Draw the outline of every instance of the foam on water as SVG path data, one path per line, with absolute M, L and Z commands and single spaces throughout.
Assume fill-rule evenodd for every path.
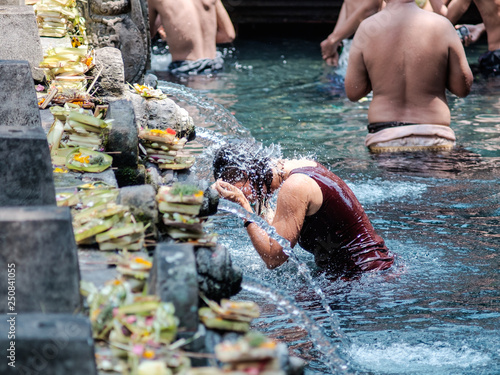
M 155 71 L 163 71 L 167 70 L 169 64 L 171 63 L 172 59 L 170 54 L 152 54 L 151 57 L 151 69 Z
M 492 359 L 488 355 L 473 349 L 466 345 L 459 347 L 452 347 L 449 343 L 441 342 L 435 342 L 431 344 L 422 343 L 413 345 L 403 342 L 387 345 L 379 343 L 372 345 L 353 345 L 350 351 L 350 354 L 354 361 L 367 370 L 385 374 L 409 374 L 416 373 L 441 374 L 459 373 L 460 369 L 473 368 L 478 365 L 483 366 L 487 364 Z
M 372 204 L 409 197 L 413 199 L 420 197 L 427 189 L 428 185 L 423 183 L 407 182 L 399 182 L 377 179 L 367 182 L 353 182 L 345 181 L 362 204 Z

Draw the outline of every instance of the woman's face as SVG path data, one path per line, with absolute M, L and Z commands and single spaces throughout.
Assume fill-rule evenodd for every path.
M 249 180 L 244 182 L 237 182 L 233 184 L 233 185 L 241 190 L 247 199 L 250 203 L 255 203 L 257 200 L 257 195 L 256 195 L 253 187 Z

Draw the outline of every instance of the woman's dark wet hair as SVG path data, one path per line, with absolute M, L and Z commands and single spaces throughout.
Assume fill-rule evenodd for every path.
M 273 175 L 270 157 L 259 155 L 259 151 L 249 145 L 239 144 L 231 144 L 221 147 L 215 154 L 213 165 L 213 171 L 215 180 L 221 179 L 232 184 L 239 182 L 245 182 L 249 181 L 253 188 L 259 203 L 259 207 L 263 208 L 266 204 L 269 196 Z

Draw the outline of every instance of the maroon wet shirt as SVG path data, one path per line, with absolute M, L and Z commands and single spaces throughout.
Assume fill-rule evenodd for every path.
M 385 245 L 384 240 L 376 233 L 363 208 L 353 193 L 343 180 L 318 163 L 316 167 L 305 167 L 292 170 L 290 174 L 302 173 L 310 177 L 320 186 L 323 196 L 323 202 L 318 212 L 310 216 L 306 216 L 298 241 L 300 246 L 314 255 L 316 264 L 321 267 L 331 271 L 338 272 L 381 270 L 387 269 L 392 265 L 394 258 Z

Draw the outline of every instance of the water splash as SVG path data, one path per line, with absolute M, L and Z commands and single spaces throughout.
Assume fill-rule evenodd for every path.
M 350 345 L 347 338 L 340 328 L 340 323 L 338 317 L 332 310 L 327 301 L 325 294 L 313 278 L 307 265 L 299 259 L 290 246 L 289 241 L 279 235 L 274 227 L 257 215 L 249 212 L 236 203 L 221 198 L 217 209 L 234 214 L 243 219 L 255 222 L 262 229 L 283 248 L 283 252 L 288 256 L 291 261 L 295 263 L 300 273 L 315 292 L 319 296 L 323 306 L 329 318 L 332 331 L 340 340 L 345 348 Z
M 342 52 L 339 57 L 338 63 L 338 67 L 335 69 L 335 73 L 344 78 L 346 74 L 349 55 L 350 48 L 352 43 L 352 39 L 345 39 L 342 41 L 343 45 Z
M 287 314 L 293 319 L 295 323 L 307 328 L 308 333 L 311 340 L 315 347 L 320 353 L 326 365 L 330 370 L 332 375 L 337 374 L 350 374 L 347 361 L 343 359 L 340 353 L 339 347 L 333 344 L 316 322 L 308 316 L 304 310 L 300 309 L 292 298 L 281 293 L 277 294 L 275 289 L 264 285 L 263 283 L 245 276 L 242 283 L 242 289 L 246 291 L 266 297 L 266 300 L 273 302 L 281 310 Z
M 222 105 L 210 98 L 197 91 L 180 84 L 164 81 L 159 81 L 158 87 L 181 107 L 187 110 L 190 115 L 193 118 L 198 134 L 199 128 L 208 128 L 218 133 L 220 138 L 223 136 L 247 139 L 252 139 L 250 132 Z
M 485 366 L 492 360 L 490 356 L 466 345 L 455 347 L 446 342 L 438 341 L 431 343 L 420 343 L 412 344 L 401 342 L 395 342 L 388 345 L 381 343 L 369 344 L 365 344 L 358 346 L 353 346 L 351 354 L 356 363 L 370 371 L 377 373 L 402 374 L 428 373 L 439 374 L 461 373 L 464 369 Z

